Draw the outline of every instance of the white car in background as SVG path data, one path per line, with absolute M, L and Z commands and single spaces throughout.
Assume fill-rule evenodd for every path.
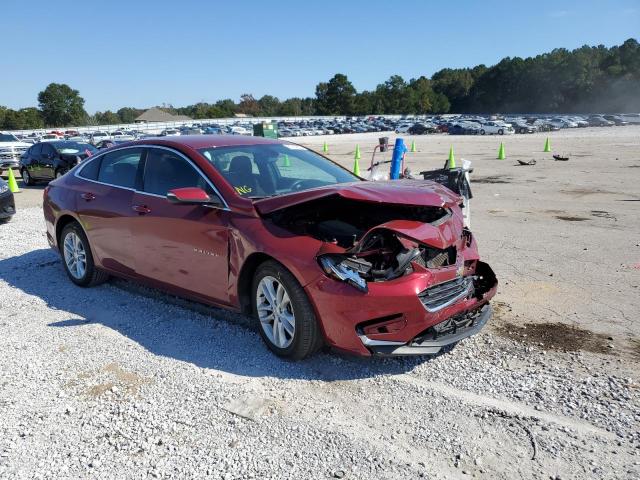
M 9 168 L 18 168 L 20 156 L 27 151 L 32 144 L 20 141 L 14 134 L 0 132 L 0 171 Z
M 45 134 L 41 136 L 39 141 L 42 142 L 49 142 L 61 140 L 61 139 L 62 138 L 55 134 Z
M 488 121 L 478 127 L 480 128 L 479 133 L 482 135 L 489 134 L 508 135 L 516 133 L 513 128 L 510 124 L 505 123 L 496 121 Z
M 179 130 L 175 129 L 164 129 L 160 134 L 160 136 L 180 136 L 181 134 L 181 132 Z
M 574 122 L 564 118 L 562 118 L 557 117 L 552 119 L 547 122 L 554 126 L 560 128 L 577 128 L 578 124 Z
M 97 132 L 93 132 L 90 136 L 90 142 L 94 145 L 104 140 L 108 140 L 112 138 L 111 137 L 108 133 L 99 131 Z
M 231 126 L 229 129 L 229 133 L 233 134 L 234 135 L 248 135 L 249 131 L 245 128 L 240 126 Z
M 407 133 L 409 129 L 412 125 L 410 124 L 401 124 L 396 127 L 395 132 L 396 134 Z
M 116 131 L 111 134 L 111 136 L 112 140 L 122 142 L 135 140 L 135 136 L 121 131 Z

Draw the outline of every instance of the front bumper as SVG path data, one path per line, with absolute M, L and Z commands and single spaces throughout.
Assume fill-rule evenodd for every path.
M 432 355 L 438 353 L 442 348 L 456 343 L 479 332 L 485 325 L 492 316 L 492 309 L 491 305 L 487 304 L 474 312 L 468 312 L 469 315 L 473 315 L 468 326 L 450 332 L 439 336 L 430 335 L 426 337 L 419 336 L 407 343 L 399 342 L 372 340 L 364 335 L 359 336 L 363 344 L 369 348 L 374 354 L 379 355 L 398 356 L 407 355 Z
M 342 282 L 323 276 L 305 287 L 321 322 L 326 342 L 334 348 L 358 355 L 416 355 L 437 353 L 442 347 L 477 333 L 491 317 L 491 309 L 486 307 L 497 291 L 497 279 L 488 265 L 477 260 L 473 269 L 465 267 L 463 276 L 459 277 L 459 268 L 454 267 L 413 273 L 391 281 L 370 283 L 368 293 L 363 293 Z M 473 316 L 473 322 L 461 321 L 459 328 L 444 334 L 432 335 L 433 330 L 465 316 Z M 474 279 L 472 288 L 467 290 L 467 280 Z M 454 290 L 450 290 L 445 286 L 458 283 Z M 425 293 L 432 292 L 434 296 Z
M 11 217 L 15 214 L 15 208 L 14 197 L 12 192 L 8 191 L 0 195 L 0 219 L 5 219 Z

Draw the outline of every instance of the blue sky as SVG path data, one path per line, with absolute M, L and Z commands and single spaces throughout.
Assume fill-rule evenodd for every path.
M 16 108 L 37 105 L 37 94 L 50 82 L 68 83 L 85 98 L 87 111 L 117 109 L 124 106 L 146 107 L 166 103 L 181 106 L 203 101 L 212 102 L 224 98 L 238 99 L 242 93 L 252 93 L 256 98 L 269 93 L 282 99 L 293 96 L 313 96 L 316 84 L 339 72 L 346 74 L 358 90 L 371 89 L 395 73 L 407 78 L 431 74 L 443 67 L 464 67 L 484 63 L 490 66 L 506 56 L 531 56 L 560 46 L 571 49 L 586 44 L 612 46 L 632 37 L 640 39 L 640 0 L 580 1 L 498 1 L 344 0 L 300 1 L 111 0 L 102 1 L 84 0 L 3 0 L 0 10 L 3 25 L 0 82 L 0 105 Z

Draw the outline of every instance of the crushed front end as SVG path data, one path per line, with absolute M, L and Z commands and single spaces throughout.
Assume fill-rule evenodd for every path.
M 413 189 L 430 187 L 430 196 L 424 202 L 425 195 L 406 196 L 402 203 L 363 201 L 355 198 L 331 197 L 319 199 L 279 211 L 271 219 L 277 224 L 296 234 L 310 236 L 322 242 L 315 258 L 324 273 L 304 286 L 320 320 L 328 344 L 338 349 L 361 355 L 401 355 L 434 354 L 444 347 L 476 333 L 482 329 L 491 316 L 490 300 L 497 291 L 497 279 L 490 267 L 479 259 L 476 241 L 472 233 L 464 227 L 460 197 L 442 186 L 428 181 Z

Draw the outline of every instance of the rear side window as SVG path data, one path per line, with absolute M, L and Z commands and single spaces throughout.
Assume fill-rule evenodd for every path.
M 30 149 L 30 155 L 37 155 L 41 154 L 42 150 L 42 144 L 38 144 L 36 145 Z
M 97 158 L 92 160 L 86 161 L 86 164 L 82 168 L 78 174 L 80 177 L 91 180 L 97 180 L 100 167 L 100 162 L 101 158 Z
M 188 187 L 197 187 L 202 189 L 210 195 L 214 194 L 213 190 L 201 174 L 197 172 L 193 166 L 183 158 L 177 154 L 167 150 L 154 148 L 149 148 L 147 154 L 144 171 L 143 192 L 165 196 L 172 189 Z
M 141 148 L 125 149 L 105 154 L 102 158 L 98 174 L 98 181 L 112 185 L 128 188 L 135 188 L 138 167 L 143 151 L 142 147 Z

